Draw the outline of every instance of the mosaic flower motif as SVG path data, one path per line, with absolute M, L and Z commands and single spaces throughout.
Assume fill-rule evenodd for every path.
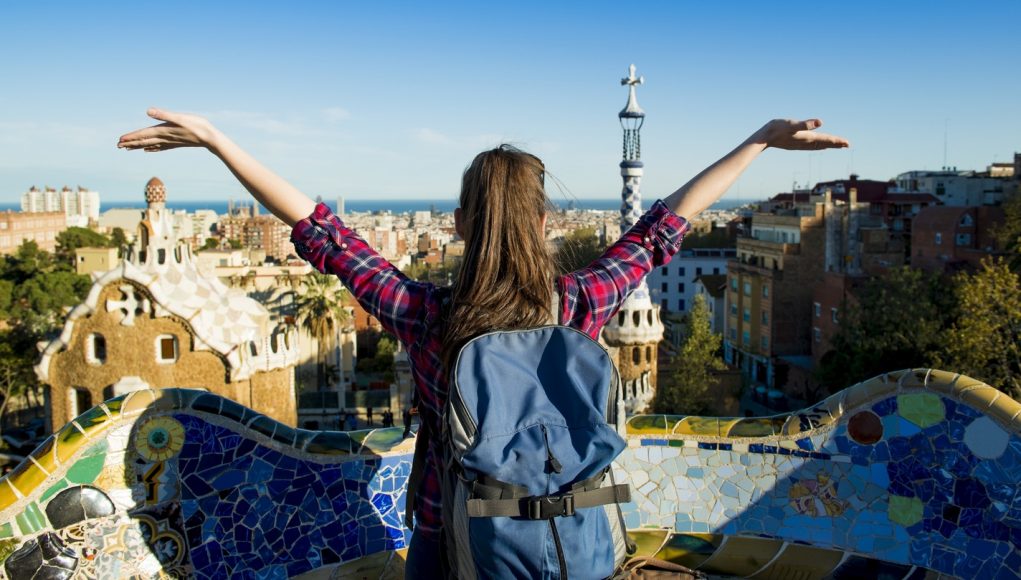
M 176 455 L 181 449 L 184 443 L 185 433 L 184 427 L 175 418 L 163 416 L 153 418 L 147 421 L 138 429 L 135 440 L 135 449 L 143 458 L 149 461 L 164 461 Z
M 804 480 L 796 481 L 791 487 L 789 493 L 791 505 L 798 514 L 814 516 L 826 515 L 831 517 L 843 515 L 849 504 L 839 498 L 837 492 L 837 483 L 827 474 L 820 472 L 815 480 Z

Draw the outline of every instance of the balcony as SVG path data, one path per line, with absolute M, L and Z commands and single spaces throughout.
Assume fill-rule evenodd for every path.
M 616 478 L 631 483 L 633 501 L 623 506 L 626 524 L 642 555 L 656 555 L 714 575 L 815 578 L 918 577 L 1015 578 L 1021 575 L 1021 510 L 1016 498 L 1021 477 L 1021 405 L 997 391 L 966 377 L 940 371 L 916 370 L 890 373 L 850 388 L 804 411 L 764 418 L 634 416 L 627 423 L 628 446 L 615 465 Z M 171 575 L 181 577 L 338 577 L 400 577 L 410 532 L 402 524 L 414 440 L 395 428 L 350 432 L 294 430 L 207 391 L 168 389 L 133 391 L 87 411 L 40 445 L 0 486 L 0 558 L 7 578 L 28 578 L 40 570 L 57 579 L 80 573 L 108 577 Z

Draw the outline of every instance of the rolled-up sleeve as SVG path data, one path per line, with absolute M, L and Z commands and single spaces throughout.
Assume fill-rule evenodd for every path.
M 572 326 L 595 338 L 603 326 L 617 311 L 623 302 L 653 268 L 665 265 L 680 248 L 684 236 L 690 227 L 688 222 L 671 211 L 660 199 L 625 233 L 596 260 L 586 268 L 561 277 L 560 286 L 565 314 L 563 318 Z
M 291 239 L 299 256 L 307 261 L 320 273 L 336 275 L 364 309 L 379 320 L 384 329 L 393 334 L 407 346 L 413 344 L 421 332 L 420 326 L 433 290 L 433 285 L 411 280 L 377 252 L 361 237 L 348 227 L 325 204 L 319 203 L 310 216 L 296 223 L 292 230 Z

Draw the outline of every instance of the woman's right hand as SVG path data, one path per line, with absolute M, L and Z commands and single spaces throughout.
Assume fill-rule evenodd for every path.
M 147 112 L 150 117 L 163 122 L 157 125 L 134 131 L 121 136 L 118 142 L 118 148 L 133 150 L 138 149 L 148 152 L 157 152 L 182 147 L 204 147 L 212 149 L 216 140 L 220 134 L 208 120 L 196 115 L 165 111 L 151 107 Z

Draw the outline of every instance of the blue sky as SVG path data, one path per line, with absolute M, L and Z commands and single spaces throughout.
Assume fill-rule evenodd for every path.
M 1019 2 L 663 2 L 493 3 L 355 2 L 219 3 L 22 2 L 5 5 L 0 36 L 0 202 L 14 202 L 30 185 L 82 185 L 101 191 L 105 202 L 139 198 L 149 176 L 160 175 L 175 199 L 223 199 L 245 193 L 214 157 L 198 150 L 149 154 L 116 150 L 118 135 L 148 123 L 143 111 L 150 105 L 203 113 L 256 156 L 309 193 L 358 199 L 455 196 L 463 169 L 477 151 L 507 140 L 536 153 L 575 198 L 619 197 L 620 128 L 616 118 L 627 97 L 619 81 L 632 61 L 646 78 L 638 99 L 649 115 L 643 132 L 644 192 L 648 199 L 666 195 L 772 117 L 817 117 L 853 143 L 851 150 L 810 153 L 768 151 L 728 194 L 728 198 L 760 198 L 805 182 L 841 178 L 853 170 L 868 178 L 887 179 L 901 171 L 942 166 L 946 129 L 949 165 L 979 169 L 1021 150 Z

